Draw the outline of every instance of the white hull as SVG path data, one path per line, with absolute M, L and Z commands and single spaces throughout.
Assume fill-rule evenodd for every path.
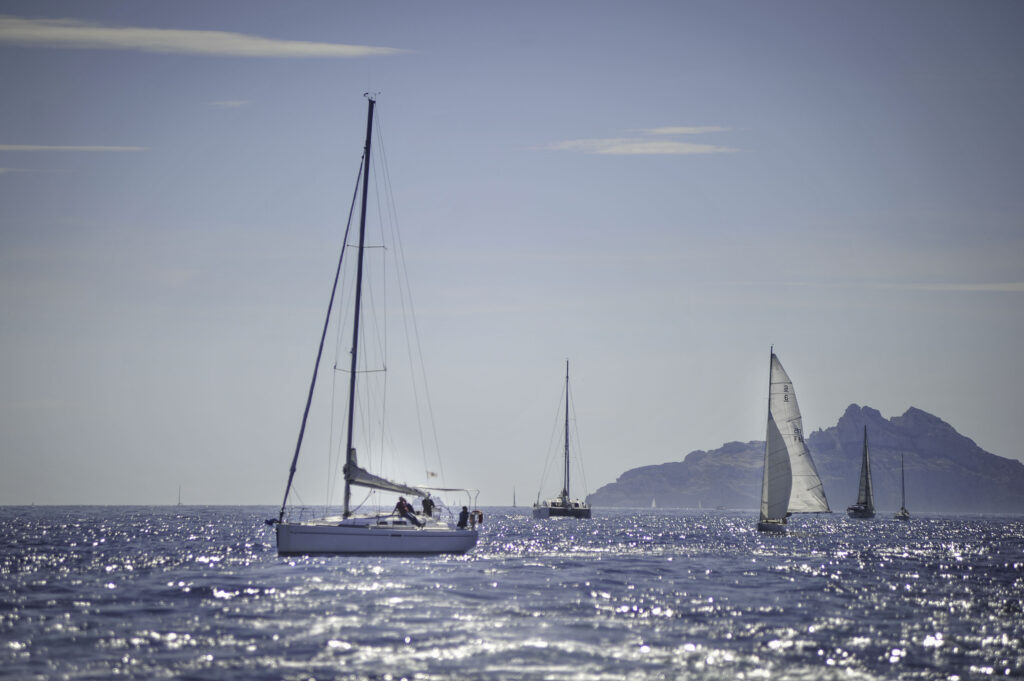
M 372 524 L 361 519 L 355 520 L 351 519 L 339 522 L 321 520 L 304 523 L 278 523 L 277 528 L 277 546 L 279 555 L 324 554 L 418 554 L 465 553 L 476 545 L 479 533 L 474 529 L 452 529 L 446 525 L 431 523 L 422 528 L 400 524 Z

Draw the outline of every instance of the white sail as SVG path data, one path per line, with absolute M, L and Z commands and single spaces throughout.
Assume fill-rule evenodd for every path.
M 830 508 L 825 497 L 823 486 L 803 437 L 802 420 L 793 384 L 776 355 L 772 353 L 771 358 L 768 423 L 766 437 L 766 449 L 762 493 L 761 520 L 781 520 L 789 513 L 816 512 L 829 512 Z

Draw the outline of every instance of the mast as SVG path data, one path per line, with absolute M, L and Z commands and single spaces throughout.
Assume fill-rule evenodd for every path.
M 770 438 L 766 432 L 764 461 L 763 466 L 762 493 L 761 497 L 760 520 L 763 521 L 768 519 L 766 511 L 767 511 L 769 471 L 769 464 Z M 770 424 L 771 418 L 771 393 L 772 371 L 772 358 L 774 357 L 773 344 L 770 348 L 769 371 L 768 407 L 767 416 L 767 420 Z M 766 431 L 768 427 L 766 424 Z
M 904 457 L 901 452 L 901 510 L 905 508 L 905 478 L 904 461 Z
M 359 233 L 355 298 L 350 371 L 346 451 L 344 502 L 343 513 L 344 518 L 350 517 L 350 481 L 348 473 L 349 467 L 356 465 L 355 452 L 352 446 L 358 349 L 362 281 L 363 275 L 365 226 L 366 220 L 373 115 L 375 99 L 368 94 L 368 112 L 364 150 L 363 179 Z
M 565 418 L 564 466 L 564 484 L 562 494 L 563 504 L 568 506 L 570 479 L 569 448 L 569 361 L 567 358 L 566 365 Z

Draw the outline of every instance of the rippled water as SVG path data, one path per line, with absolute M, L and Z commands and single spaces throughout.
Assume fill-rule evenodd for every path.
M 588 679 L 968 679 L 1024 676 L 1024 519 L 1016 517 L 916 517 L 908 524 L 885 518 L 857 522 L 841 516 L 800 517 L 787 537 L 759 534 L 754 514 L 723 511 L 596 511 L 594 520 L 531 520 L 524 509 L 490 509 L 478 548 L 466 556 L 278 558 L 265 518 L 275 514 L 271 508 L 0 507 L 0 677 L 24 679 Z

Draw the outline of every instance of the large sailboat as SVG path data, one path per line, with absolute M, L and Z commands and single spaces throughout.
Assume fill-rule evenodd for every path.
M 895 513 L 894 517 L 899 520 L 910 520 L 910 513 L 906 507 L 905 494 L 905 486 L 904 459 L 903 455 L 901 453 L 901 508 Z
M 585 500 L 570 498 L 570 451 L 569 406 L 570 399 L 569 384 L 569 363 L 567 359 L 566 366 L 565 389 L 564 393 L 565 409 L 564 432 L 565 432 L 564 449 L 563 486 L 560 494 L 556 497 L 537 501 L 533 507 L 533 518 L 540 519 L 554 517 L 570 517 L 586 519 L 591 517 L 591 509 Z
M 292 520 L 285 517 L 312 401 L 340 275 L 347 250 L 348 234 L 346 230 L 302 422 L 295 451 L 291 463 L 284 498 L 278 518 L 266 521 L 275 526 L 278 553 L 282 555 L 301 554 L 375 554 L 408 553 L 420 554 L 463 553 L 477 545 L 478 533 L 472 526 L 455 526 L 427 512 L 417 516 L 404 496 L 429 498 L 431 491 L 452 492 L 456 490 L 396 482 L 371 472 L 358 461 L 354 443 L 358 428 L 367 429 L 368 416 L 355 410 L 360 381 L 367 381 L 371 371 L 383 374 L 385 370 L 371 370 L 360 365 L 360 344 L 362 340 L 360 328 L 364 278 L 364 256 L 367 249 L 366 238 L 367 204 L 375 99 L 369 95 L 365 143 L 361 165 L 361 206 L 355 268 L 354 293 L 351 300 L 351 345 L 349 349 L 348 394 L 343 472 L 344 480 L 344 501 L 342 512 L 306 520 Z M 358 514 L 353 511 L 352 487 L 360 487 L 392 495 L 402 495 L 395 511 L 390 511 L 390 504 L 371 507 L 370 512 Z M 370 442 L 365 431 L 361 441 Z
M 875 517 L 875 512 L 867 431 L 865 425 L 864 430 L 861 469 L 858 490 L 857 502 L 847 508 L 848 515 L 852 518 L 868 519 Z
M 802 420 L 793 383 L 772 349 L 770 361 L 769 400 L 761 501 L 758 530 L 766 532 L 785 532 L 788 517 L 794 513 L 831 513 L 824 491 L 823 486 L 803 437 Z

